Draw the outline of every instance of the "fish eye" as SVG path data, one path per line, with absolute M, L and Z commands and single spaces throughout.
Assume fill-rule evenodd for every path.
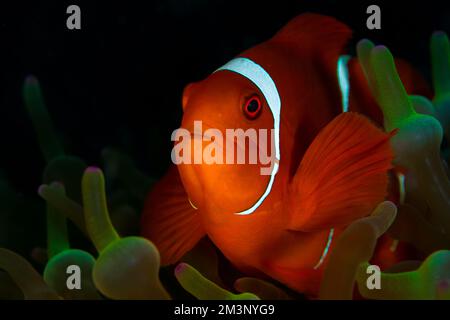
M 254 96 L 250 98 L 249 98 L 244 105 L 243 112 L 247 119 L 252 120 L 256 119 L 260 114 L 262 109 L 262 105 L 260 100 L 258 96 Z

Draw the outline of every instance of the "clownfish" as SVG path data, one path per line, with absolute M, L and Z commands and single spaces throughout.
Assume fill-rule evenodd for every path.
M 192 131 L 194 121 L 202 121 L 204 128 L 213 128 L 222 132 L 232 128 L 273 130 L 273 143 L 270 148 L 274 159 L 270 174 L 261 175 L 259 166 L 252 164 L 180 164 L 171 166 L 167 174 L 151 189 L 144 206 L 141 224 L 141 234 L 154 242 L 160 251 L 162 265 L 174 264 L 207 235 L 217 247 L 238 269 L 247 274 L 268 276 L 299 292 L 313 296 L 317 294 L 323 270 L 329 253 L 341 232 L 354 220 L 368 215 L 388 194 L 388 172 L 392 167 L 393 153 L 390 146 L 391 133 L 386 133 L 379 125 L 381 119 L 369 119 L 365 114 L 380 116 L 358 63 L 343 56 L 346 44 L 351 35 L 351 29 L 333 18 L 314 14 L 303 14 L 294 18 L 272 38 L 244 52 L 209 75 L 206 79 L 186 86 L 182 97 L 183 116 L 181 127 L 191 132 L 193 145 L 198 138 Z M 352 84 L 362 87 L 353 93 Z

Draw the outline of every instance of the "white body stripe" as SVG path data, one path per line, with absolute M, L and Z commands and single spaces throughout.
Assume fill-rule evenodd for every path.
M 252 207 L 241 212 L 234 213 L 240 215 L 247 215 L 253 213 L 262 203 L 266 197 L 270 194 L 274 181 L 274 180 L 279 168 L 280 154 L 280 127 L 281 101 L 278 91 L 274 82 L 268 73 L 258 64 L 247 58 L 240 57 L 234 59 L 215 71 L 228 70 L 239 74 L 247 78 L 257 86 L 264 96 L 273 116 L 274 122 L 274 132 L 275 158 L 269 182 L 264 193 Z
M 323 263 L 329 251 L 330 246 L 333 239 L 334 232 L 334 228 L 332 228 L 329 233 L 326 245 L 320 258 L 316 265 L 315 265 L 313 269 L 318 269 Z
M 349 106 L 349 99 L 350 85 L 348 67 L 348 61 L 350 60 L 350 56 L 346 55 L 343 55 L 339 57 L 337 65 L 337 72 L 339 87 L 341 92 L 342 102 L 342 108 L 343 112 L 348 112 Z

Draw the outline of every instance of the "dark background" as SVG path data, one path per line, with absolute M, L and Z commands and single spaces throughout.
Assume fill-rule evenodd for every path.
M 74 1 L 1 1 L 0 9 L 0 172 L 18 192 L 39 199 L 35 195 L 45 164 L 37 143 L 34 131 L 23 104 L 22 93 L 23 79 L 32 73 L 40 80 L 47 105 L 67 152 L 83 158 L 89 165 L 101 165 L 100 154 L 104 147 L 111 146 L 121 149 L 135 160 L 139 169 L 156 178 L 162 175 L 170 162 L 170 134 L 178 125 L 181 118 L 181 96 L 183 87 L 189 82 L 200 80 L 243 50 L 269 38 L 293 17 L 307 11 L 331 15 L 348 24 L 354 31 L 354 39 L 348 48 L 352 53 L 356 41 L 364 37 L 388 46 L 394 54 L 409 61 L 429 79 L 429 38 L 432 32 L 439 29 L 450 32 L 450 5 L 442 1 L 306 1 L 171 0 L 102 2 Z M 23 225 L 28 224 L 30 248 L 45 240 L 44 216 L 30 213 L 31 217 L 23 217 Z M 366 9 L 369 4 L 379 4 L 382 11 L 382 31 L 366 30 Z M 81 7 L 82 30 L 67 30 L 66 25 L 66 7 L 74 3 Z

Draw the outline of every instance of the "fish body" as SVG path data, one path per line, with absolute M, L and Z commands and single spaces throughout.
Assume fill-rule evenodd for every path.
M 339 57 L 344 53 L 346 44 L 351 35 L 350 28 L 332 18 L 313 14 L 303 14 L 293 19 L 271 39 L 244 52 L 202 81 L 190 84 L 185 88 L 182 101 L 184 113 L 181 127 L 190 133 L 192 146 L 198 142 L 204 151 L 209 142 L 194 132 L 194 122 L 201 121 L 204 132 L 209 129 L 224 134 L 228 128 L 275 130 L 275 142 L 268 147 L 274 156 L 270 174 L 262 175 L 259 164 L 175 164 L 149 194 L 143 213 L 142 234 L 154 242 L 160 250 L 163 265 L 175 263 L 202 238 L 207 235 L 219 249 L 238 269 L 248 274 L 269 276 L 300 292 L 313 296 L 317 294 L 323 269 L 326 264 L 328 253 L 345 227 L 355 219 L 369 215 L 376 205 L 385 199 L 388 193 L 388 174 L 393 156 L 389 143 L 391 134 L 383 131 L 379 125 L 380 119 L 370 119 L 362 114 L 373 114 L 378 117 L 377 111 L 369 110 L 364 105 L 376 108 L 366 86 L 349 97 L 349 112 L 343 112 L 341 88 L 336 70 Z M 348 64 L 352 81 L 364 81 L 358 65 L 353 60 Z M 239 145 L 235 148 L 245 148 L 249 145 Z

